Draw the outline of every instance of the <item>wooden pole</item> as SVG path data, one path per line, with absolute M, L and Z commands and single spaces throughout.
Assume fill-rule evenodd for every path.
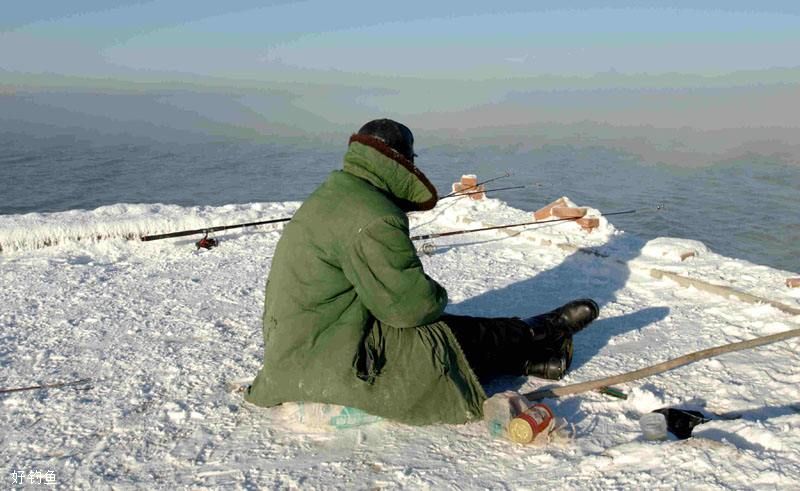
M 667 361 L 631 372 L 600 379 L 548 389 L 542 389 L 523 394 L 527 398 L 532 401 L 548 398 L 554 398 L 565 395 L 581 393 L 609 386 L 623 383 L 647 377 L 673 369 L 696 361 L 713 357 L 726 353 L 748 349 L 800 336 L 800 328 L 744 341 L 728 344 L 695 352 Z

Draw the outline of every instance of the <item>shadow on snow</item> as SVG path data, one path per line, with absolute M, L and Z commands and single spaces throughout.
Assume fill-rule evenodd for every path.
M 603 307 L 617 301 L 617 292 L 624 288 L 630 276 L 630 269 L 626 263 L 639 255 L 644 241 L 624 235 L 614 236 L 600 248 L 576 251 L 554 268 L 544 271 L 529 279 L 487 292 L 451 306 L 450 313 L 479 316 L 514 316 L 525 317 L 549 311 L 571 300 L 579 298 L 593 298 L 601 308 L 601 318 L 583 331 L 575 335 L 575 350 L 571 371 L 585 364 L 616 336 L 639 329 L 663 319 L 669 314 L 669 308 L 662 306 L 651 306 L 614 317 L 603 317 Z M 517 389 L 528 380 L 524 377 L 501 377 L 488 385 L 489 393 L 500 390 Z M 607 254 L 609 258 L 598 257 Z

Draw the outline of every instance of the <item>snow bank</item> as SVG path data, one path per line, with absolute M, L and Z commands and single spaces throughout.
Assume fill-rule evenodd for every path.
M 2 387 L 21 387 L 46 382 L 91 378 L 90 385 L 0 394 L 0 426 L 0 470 L 9 484 L 18 473 L 49 472 L 62 487 L 339 488 L 344 489 L 433 488 L 637 489 L 644 488 L 790 488 L 800 481 L 800 367 L 797 341 L 787 341 L 698 363 L 619 387 L 629 395 L 626 401 L 595 393 L 545 401 L 570 425 L 573 437 L 544 447 L 525 447 L 490 438 L 483 424 L 412 427 L 385 421 L 358 428 L 323 432 L 286 422 L 286 413 L 244 405 L 240 394 L 227 391 L 228 382 L 254 376 L 263 356 L 260 321 L 264 282 L 281 227 L 267 227 L 218 234 L 220 248 L 196 251 L 191 238 L 144 242 L 123 240 L 73 241 L 77 235 L 120 237 L 290 216 L 298 203 L 267 203 L 210 208 L 157 205 L 117 205 L 90 211 L 0 217 L 0 278 L 0 355 Z M 653 267 L 798 306 L 796 292 L 780 286 L 788 273 L 717 255 L 699 243 L 663 238 L 647 243 L 614 227 L 611 219 L 591 233 L 565 222 L 447 237 L 431 241 L 430 254 L 422 257 L 427 272 L 448 288 L 453 313 L 489 315 L 532 315 L 585 295 L 601 303 L 601 318 L 578 335 L 572 371 L 560 384 L 575 383 L 640 368 L 693 351 L 796 327 L 799 319 L 766 304 L 748 304 L 650 276 Z M 411 215 L 413 234 L 531 221 L 531 214 L 495 200 L 446 200 L 432 211 Z M 701 410 L 714 417 L 686 441 L 646 442 L 641 437 L 637 419 L 644 413 L 666 405 Z M 493 381 L 488 392 L 512 389 L 526 392 L 552 383 L 533 378 L 513 377 Z M 57 239 L 59 246 L 33 249 L 48 237 Z
M 138 240 L 142 236 L 265 220 L 272 218 L 287 218 L 300 203 L 256 203 L 244 205 L 229 205 L 218 207 L 195 207 L 187 208 L 174 205 L 154 204 L 117 204 L 98 208 L 94 210 L 75 210 L 53 213 L 33 213 L 22 215 L 0 215 L 0 251 L 12 251 L 38 248 L 73 242 L 93 242 L 112 239 Z

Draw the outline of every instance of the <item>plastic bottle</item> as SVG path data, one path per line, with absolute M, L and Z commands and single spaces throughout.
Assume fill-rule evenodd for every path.
M 645 439 L 653 441 L 660 440 L 665 440 L 667 437 L 667 424 L 665 416 L 663 414 L 656 412 L 652 412 L 643 415 L 640 419 L 639 423 Z
M 378 422 L 382 420 L 382 418 L 365 412 L 362 410 L 357 408 L 344 406 L 339 406 L 341 410 L 329 419 L 329 425 L 335 429 L 342 429 L 362 426 Z
M 551 409 L 547 405 L 540 403 L 536 403 L 510 421 L 508 428 L 508 436 L 512 441 L 525 444 L 533 442 L 539 435 L 547 433 L 554 425 L 554 415 Z
M 484 420 L 485 420 L 489 434 L 494 437 L 499 438 L 508 437 L 507 432 L 508 426 L 512 419 L 529 408 L 530 402 L 523 396 L 517 392 L 513 391 L 506 391 L 504 392 L 495 394 L 483 403 Z
M 276 416 L 288 424 L 296 424 L 303 428 L 331 430 L 338 430 L 357 427 L 379 422 L 382 418 L 365 412 L 357 408 L 325 403 L 301 402 L 291 402 L 282 404 L 276 408 Z

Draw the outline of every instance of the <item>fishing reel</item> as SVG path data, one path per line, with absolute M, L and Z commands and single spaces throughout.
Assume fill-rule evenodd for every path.
M 422 244 L 423 245 L 419 248 L 419 252 L 424 255 L 429 256 L 433 255 L 436 251 L 436 247 L 435 243 L 431 242 L 426 242 Z
M 202 248 L 209 250 L 214 247 L 218 247 L 219 243 L 217 239 L 208 237 L 208 233 L 206 232 L 203 238 L 197 241 L 195 244 L 198 251 Z

